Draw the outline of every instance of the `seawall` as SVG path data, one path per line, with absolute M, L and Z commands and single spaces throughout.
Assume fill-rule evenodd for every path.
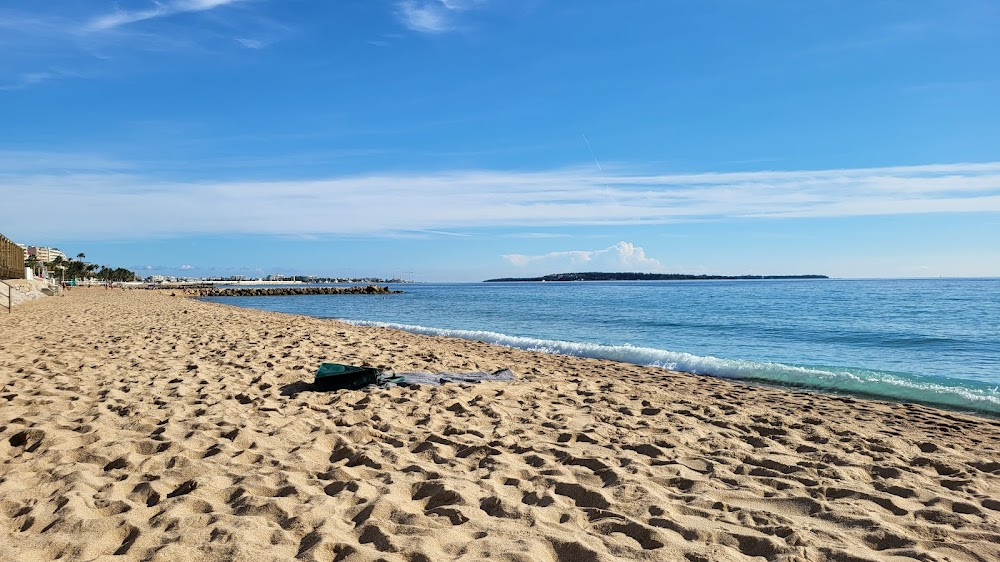
M 237 297 L 270 296 L 319 295 L 346 294 L 397 294 L 403 292 L 398 290 L 391 290 L 386 286 L 368 285 L 366 286 L 334 287 L 292 287 L 256 288 L 203 288 L 186 290 L 186 295 L 200 297 Z

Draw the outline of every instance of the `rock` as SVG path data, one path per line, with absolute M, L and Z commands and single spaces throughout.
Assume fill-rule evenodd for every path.
M 347 294 L 368 294 L 381 295 L 403 293 L 398 290 L 390 290 L 387 286 L 369 285 L 367 286 L 333 287 L 286 287 L 264 288 L 247 288 L 201 289 L 194 291 L 195 295 L 201 297 L 230 297 L 316 295 Z

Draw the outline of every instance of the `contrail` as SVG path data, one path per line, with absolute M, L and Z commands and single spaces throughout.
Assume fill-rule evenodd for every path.
M 582 131 L 581 134 L 591 154 L 594 159 L 597 166 L 603 178 L 604 176 L 603 169 L 592 148 L 587 138 Z

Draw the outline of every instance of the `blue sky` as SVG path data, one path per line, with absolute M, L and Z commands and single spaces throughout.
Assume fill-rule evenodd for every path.
M 735 274 L 821 273 L 841 277 L 1000 276 L 1000 4 L 992 0 L 772 0 L 634 1 L 490 0 L 197 0 L 45 1 L 13 0 L 0 4 L 0 184 L 1 232 L 16 241 L 86 253 L 89 260 L 153 273 L 199 275 L 255 274 L 409 275 L 419 280 L 477 280 L 489 277 L 600 270 Z

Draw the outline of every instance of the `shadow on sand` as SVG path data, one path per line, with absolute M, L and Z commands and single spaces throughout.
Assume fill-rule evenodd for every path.
M 303 392 L 324 392 L 330 390 L 319 387 L 311 382 L 298 381 L 300 382 L 296 382 L 287 384 L 280 387 L 280 396 L 294 397 Z

